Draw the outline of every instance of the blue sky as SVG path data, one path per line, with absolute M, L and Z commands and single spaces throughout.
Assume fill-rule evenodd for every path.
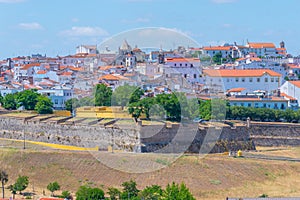
M 35 53 L 46 54 L 50 56 L 73 54 L 77 45 L 82 44 L 99 44 L 105 39 L 126 30 L 145 27 L 163 27 L 178 31 L 186 34 L 198 42 L 200 46 L 204 45 L 220 45 L 226 42 L 231 43 L 235 41 L 240 44 L 248 40 L 254 42 L 273 42 L 278 46 L 280 41 L 284 40 L 289 53 L 300 55 L 300 20 L 300 1 L 296 0 L 189 0 L 182 1 L 170 0 L 90 0 L 83 1 L 61 0 L 0 0 L 0 58 L 4 58 Z

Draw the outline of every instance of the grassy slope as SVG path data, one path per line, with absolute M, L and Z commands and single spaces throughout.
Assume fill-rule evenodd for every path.
M 237 158 L 232 158 L 222 155 L 210 155 L 201 160 L 196 156 L 184 156 L 179 159 L 165 168 L 153 172 L 138 174 L 131 174 L 115 170 L 107 167 L 97 160 L 88 152 L 77 152 L 55 151 L 45 149 L 41 151 L 33 150 L 23 150 L 11 148 L 1 148 L 0 153 L 0 166 L 8 171 L 10 182 L 7 184 L 11 184 L 17 178 L 18 174 L 29 176 L 30 184 L 27 191 L 31 192 L 34 189 L 37 193 L 42 194 L 42 189 L 49 193 L 46 189 L 48 182 L 57 181 L 61 184 L 63 190 L 68 190 L 74 193 L 81 184 L 88 183 L 98 187 L 102 187 L 106 190 L 108 186 L 120 187 L 121 183 L 135 178 L 140 188 L 153 184 L 158 184 L 164 186 L 172 181 L 179 182 L 185 182 L 197 199 L 224 199 L 228 196 L 233 197 L 256 197 L 262 194 L 267 194 L 271 197 L 276 196 L 300 196 L 300 163 L 293 162 L 271 161 Z M 299 147 L 294 152 L 299 155 Z M 124 161 L 124 157 L 120 156 L 120 162 Z M 109 156 L 111 154 L 105 154 L 101 156 Z M 7 190 L 7 197 L 9 193 Z

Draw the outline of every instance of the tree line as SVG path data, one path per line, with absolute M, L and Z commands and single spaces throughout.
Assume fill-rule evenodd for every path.
M 22 107 L 26 110 L 34 110 L 38 112 L 40 114 L 49 114 L 53 113 L 53 108 L 52 110 L 53 105 L 52 101 L 46 96 L 39 94 L 36 89 L 29 89 L 31 90 L 26 90 L 19 92 L 5 95 L 4 98 L 0 93 L 0 102 L 3 108 L 10 110 L 15 110 L 21 107 Z
M 97 187 L 93 187 L 87 184 L 80 186 L 75 195 L 77 200 L 183 200 L 195 200 L 194 196 L 191 193 L 184 183 L 179 184 L 172 182 L 172 184 L 168 184 L 165 189 L 158 185 L 154 185 L 148 186 L 141 190 L 137 189 L 137 184 L 134 180 L 130 180 L 122 183 L 122 190 L 114 187 L 109 187 L 106 196 L 103 189 Z M 19 193 L 20 194 L 28 187 L 29 181 L 28 176 L 19 176 L 14 184 L 10 185 L 7 187 L 13 195 L 13 199 L 15 198 L 15 194 Z M 47 189 L 51 192 L 51 196 L 54 196 L 66 199 L 74 199 L 68 190 L 62 191 L 61 195 L 54 195 L 54 192 L 60 190 L 61 187 L 57 181 L 48 184 Z M 2 184 L 2 197 L 5 198 L 4 191 L 4 186 L 8 181 L 8 175 L 5 170 L 0 170 L 0 180 Z

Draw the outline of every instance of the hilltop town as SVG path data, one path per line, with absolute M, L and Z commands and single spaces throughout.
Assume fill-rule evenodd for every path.
M 49 97 L 52 101 L 54 110 L 66 110 L 66 101 L 72 98 L 83 98 L 93 95 L 93 88 L 98 84 L 102 83 L 114 90 L 119 86 L 130 85 L 139 87 L 145 91 L 145 96 L 154 96 L 162 93 L 183 92 L 189 97 L 195 97 L 206 100 L 218 95 L 225 95 L 231 106 L 239 106 L 261 108 L 269 108 L 283 110 L 289 109 L 297 110 L 300 96 L 300 83 L 299 79 L 300 71 L 300 58 L 288 54 L 284 42 L 280 42 L 278 48 L 274 43 L 266 42 L 249 42 L 245 45 L 231 44 L 220 46 L 188 47 L 181 46 L 173 50 L 167 50 L 159 49 L 155 51 L 145 52 L 137 47 L 133 48 L 125 39 L 117 51 L 107 49 L 97 49 L 97 45 L 79 45 L 76 49 L 76 53 L 72 55 L 52 57 L 39 54 L 28 56 L 21 56 L 5 59 L 0 62 L 1 75 L 0 80 L 0 91 L 3 98 L 7 95 L 30 89 L 36 89 L 38 93 Z

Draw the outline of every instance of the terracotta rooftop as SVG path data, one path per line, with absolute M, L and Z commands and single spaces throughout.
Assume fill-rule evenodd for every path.
M 250 48 L 275 48 L 275 45 L 272 43 L 251 43 L 249 42 L 248 44 Z
M 267 69 L 256 69 L 242 70 L 244 69 L 238 70 L 222 69 L 218 70 L 212 69 L 205 69 L 207 70 L 203 70 L 203 73 L 211 77 L 260 77 L 264 75 L 266 73 L 270 75 L 270 76 L 281 77 L 281 74 L 278 73 L 274 71 Z

